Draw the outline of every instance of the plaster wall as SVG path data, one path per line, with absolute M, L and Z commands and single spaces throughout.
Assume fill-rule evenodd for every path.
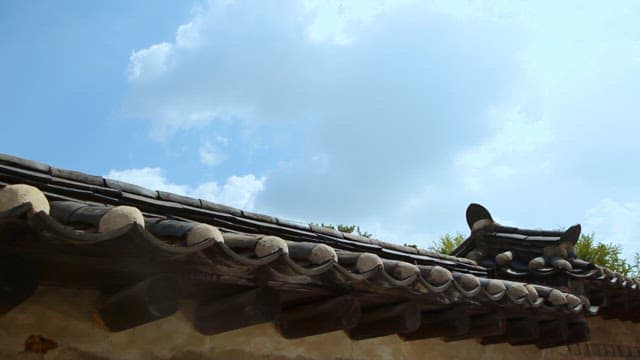
M 110 333 L 102 329 L 91 317 L 100 298 L 96 292 L 41 287 L 30 299 L 0 318 L 0 359 L 274 359 L 299 359 L 461 359 L 559 359 L 640 358 L 640 325 L 614 320 L 590 319 L 593 339 L 588 343 L 540 350 L 533 346 L 512 346 L 505 344 L 482 346 L 474 340 L 468 340 L 448 343 L 437 339 L 405 342 L 395 336 L 391 336 L 362 341 L 352 341 L 342 331 L 296 340 L 288 340 L 281 337 L 271 324 L 264 324 L 209 337 L 201 335 L 193 329 L 184 310 L 168 318 L 118 333 Z M 24 348 L 25 340 L 31 335 L 37 334 L 53 340 L 59 346 L 43 355 L 26 352 Z

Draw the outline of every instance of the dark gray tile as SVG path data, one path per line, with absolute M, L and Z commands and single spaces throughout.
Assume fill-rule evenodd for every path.
M 158 193 L 154 190 L 150 190 L 140 186 L 124 182 L 117 180 L 105 178 L 105 183 L 109 188 L 116 189 L 121 191 L 144 196 L 152 198 L 156 198 Z
M 99 176 L 86 174 L 81 172 L 70 170 L 62 169 L 51 167 L 50 172 L 52 176 L 77 181 L 88 184 L 98 186 L 104 186 L 105 184 L 104 179 Z
M 21 158 L 14 156 L 0 153 L 0 163 L 15 165 L 29 169 L 48 173 L 50 168 L 49 165 L 42 163 L 26 159 Z
M 200 199 L 197 199 L 185 196 L 167 192 L 162 191 L 158 191 L 158 197 L 163 200 L 175 202 L 199 208 L 201 207 Z

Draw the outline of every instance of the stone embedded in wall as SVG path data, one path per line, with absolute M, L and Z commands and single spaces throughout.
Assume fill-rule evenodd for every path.
M 24 344 L 24 351 L 36 354 L 46 354 L 48 351 L 56 349 L 59 345 L 53 340 L 45 337 L 41 335 L 30 335 L 26 340 Z

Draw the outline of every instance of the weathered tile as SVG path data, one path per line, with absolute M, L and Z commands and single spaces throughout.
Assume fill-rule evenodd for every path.
M 103 178 L 99 176 L 86 174 L 78 171 L 62 169 L 51 167 L 50 171 L 51 175 L 55 177 L 59 177 L 65 179 L 77 181 L 92 185 L 99 186 L 106 186 Z
M 105 183 L 109 188 L 116 189 L 121 191 L 144 196 L 152 198 L 156 198 L 158 193 L 154 190 L 150 190 L 140 186 L 124 182 L 117 180 L 105 178 Z
M 5 164 L 16 165 L 28 169 L 48 173 L 50 168 L 49 165 L 42 163 L 10 155 L 0 153 L 0 163 Z
M 162 200 L 175 202 L 199 208 L 201 205 L 200 200 L 195 198 L 190 197 L 171 193 L 162 191 L 158 191 L 158 198 L 162 199 Z

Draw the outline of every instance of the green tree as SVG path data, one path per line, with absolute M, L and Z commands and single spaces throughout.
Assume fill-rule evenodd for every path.
M 640 264 L 640 256 L 637 252 L 634 257 L 634 264 L 629 264 L 622 254 L 623 249 L 620 245 L 609 243 L 602 243 L 595 240 L 595 236 L 592 232 L 591 234 L 582 234 L 580 238 L 577 242 L 574 248 L 577 256 L 582 259 L 611 269 L 624 275 L 638 273 L 638 267 Z
M 640 276 L 640 253 L 635 253 L 633 262 L 629 263 L 623 256 L 623 250 L 621 246 L 613 243 L 605 243 L 597 242 L 593 233 L 591 234 L 582 234 L 575 246 L 575 251 L 577 256 L 582 259 L 611 269 L 624 275 L 636 276 Z M 465 237 L 458 232 L 455 236 L 448 234 L 443 235 L 438 241 L 435 241 L 427 248 L 432 251 L 444 254 L 449 254 L 465 240 Z M 404 244 L 406 246 L 416 246 Z
M 336 226 L 335 226 L 331 224 L 326 224 L 322 223 L 320 226 L 328 228 L 339 231 L 345 233 L 355 233 L 361 236 L 369 238 L 372 238 L 373 234 L 366 231 L 362 231 L 359 226 L 355 225 L 348 225 L 340 224 Z
M 622 255 L 623 250 L 621 246 L 613 243 L 602 243 L 595 240 L 595 236 L 592 232 L 591 234 L 582 234 L 574 247 L 577 256 L 582 259 L 608 268 L 624 275 L 635 276 L 640 276 L 640 253 L 635 253 L 633 260 L 630 264 Z M 446 234 L 441 237 L 438 241 L 434 241 L 428 248 L 428 250 L 443 254 L 449 254 L 465 240 L 465 236 L 457 232 L 456 235 Z M 347 233 L 354 233 L 371 239 L 372 234 L 366 231 L 362 231 L 358 225 L 348 225 L 340 224 L 336 226 L 329 224 L 321 224 L 321 226 Z M 404 246 L 419 248 L 414 244 L 404 244 Z
M 631 269 L 629 275 L 635 277 L 640 277 L 640 253 L 636 252 L 634 255 L 633 261 L 631 265 Z
M 465 240 L 465 236 L 459 233 L 453 236 L 449 234 L 443 235 L 438 241 L 434 241 L 428 248 L 429 250 L 443 254 L 449 254 Z

